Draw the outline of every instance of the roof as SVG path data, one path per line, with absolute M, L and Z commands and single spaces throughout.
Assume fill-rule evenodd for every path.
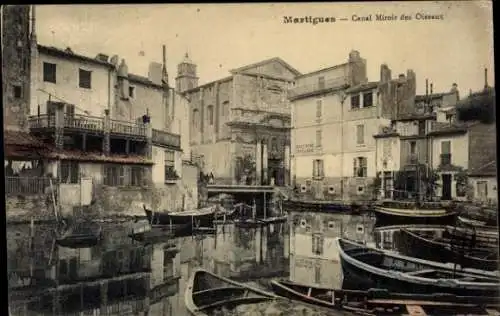
M 474 166 L 470 168 L 469 173 L 468 171 L 469 176 L 496 176 L 497 174 L 497 166 L 496 159 L 494 159 L 487 163 L 480 166 Z
M 438 99 L 448 95 L 456 94 L 456 92 L 451 91 L 449 92 L 437 93 L 426 95 L 416 95 L 415 100 L 416 101 L 422 101 Z
M 349 64 L 347 63 L 344 63 L 340 64 L 323 68 L 317 70 L 304 74 L 297 76 L 296 79 L 307 76 L 316 74 L 322 72 L 335 69 L 338 68 L 343 67 Z
M 45 148 L 46 146 L 41 139 L 39 139 L 27 132 L 15 131 L 4 130 L 4 145 L 19 146 L 33 148 Z
M 230 70 L 231 73 L 235 73 L 244 71 L 253 68 L 272 62 L 277 62 L 281 64 L 286 68 L 290 70 L 295 76 L 300 76 L 301 74 L 300 72 L 289 64 L 279 57 L 275 57 L 268 59 L 254 63 L 234 69 Z
M 212 85 L 216 83 L 219 83 L 232 80 L 233 76 L 232 75 L 230 76 L 224 77 L 224 78 L 209 82 L 198 86 L 194 88 L 183 91 L 181 94 L 188 94 L 196 91 L 200 89 L 201 88 Z
M 451 134 L 462 134 L 467 132 L 470 125 L 471 124 L 461 123 L 457 123 L 437 122 L 433 122 L 432 131 L 427 134 L 430 136 L 448 135 Z
M 111 63 L 100 60 L 82 55 L 74 53 L 69 49 L 64 50 L 51 46 L 46 46 L 38 44 L 38 51 L 55 56 L 59 57 L 75 59 L 87 62 L 92 63 L 110 68 L 116 67 Z
M 43 156 L 50 159 L 73 160 L 79 161 L 96 162 L 103 162 L 125 164 L 153 164 L 152 161 L 143 156 L 135 155 L 120 155 L 116 154 L 104 155 L 100 152 L 91 152 L 76 150 L 51 150 L 44 152 Z
M 370 90 L 378 87 L 379 83 L 378 81 L 376 82 L 368 82 L 359 84 L 351 87 L 346 90 L 346 93 L 353 93 L 368 90 Z
M 398 116 L 396 120 L 397 121 L 403 121 L 422 120 L 429 120 L 437 118 L 435 113 L 404 113 L 399 115 Z
M 129 73 L 128 76 L 129 81 L 136 82 L 134 83 L 139 83 L 150 86 L 155 87 L 161 89 L 163 88 L 163 86 L 159 84 L 152 82 L 149 78 L 142 76 L 134 74 Z

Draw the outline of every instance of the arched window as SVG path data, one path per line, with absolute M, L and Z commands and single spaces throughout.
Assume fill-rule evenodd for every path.
M 208 123 L 211 127 L 214 123 L 214 114 L 213 105 L 209 105 L 207 108 L 207 115 Z

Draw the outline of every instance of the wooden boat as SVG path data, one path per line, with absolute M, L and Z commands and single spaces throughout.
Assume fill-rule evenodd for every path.
M 154 212 L 147 209 L 144 204 L 144 209 L 147 217 L 149 221 L 152 225 L 179 225 L 190 224 L 196 227 L 212 227 L 215 216 L 218 206 L 215 205 L 200 209 L 191 211 L 173 212 Z
M 56 239 L 56 243 L 61 246 L 65 247 L 74 248 L 82 248 L 91 247 L 97 245 L 102 238 L 102 229 L 100 225 L 96 223 L 92 222 L 77 222 L 70 225 L 68 229 L 58 237 Z
M 498 247 L 498 230 L 496 227 L 492 228 L 482 227 L 484 228 L 468 227 L 450 226 L 446 226 L 446 230 L 448 235 L 452 238 L 456 240 L 474 240 L 474 244 L 478 247 Z
M 478 268 L 491 271 L 498 270 L 498 247 L 484 248 L 477 248 L 473 241 L 464 239 L 460 240 L 455 240 L 452 238 L 446 238 L 446 230 L 437 229 L 433 231 L 421 232 L 402 229 L 400 235 L 397 249 L 400 253 L 411 257 L 415 257 L 433 261 L 446 263 L 449 262 L 456 263 L 463 267 Z
M 497 308 L 500 304 L 499 297 L 478 297 L 445 295 L 411 294 L 391 293 L 386 290 L 372 289 L 367 291 L 335 289 L 320 287 L 315 287 L 284 280 L 272 280 L 270 284 L 275 294 L 294 300 L 300 301 L 307 304 L 333 309 L 341 309 L 356 313 L 360 313 L 366 315 L 404 315 L 408 313 L 408 306 L 419 306 L 424 312 L 432 310 L 433 314 L 442 315 L 470 314 L 474 311 L 474 315 L 489 315 L 485 308 Z M 424 315 L 432 313 L 423 313 Z
M 368 247 L 358 243 L 344 239 L 337 239 L 344 280 L 343 288 L 366 290 L 373 288 L 383 288 L 393 292 L 416 293 L 446 293 L 463 296 L 499 296 L 500 278 L 495 274 L 480 271 L 473 273 L 466 270 L 457 271 L 446 265 L 435 262 L 400 255 Z
M 175 231 L 172 227 L 166 226 L 162 226 L 158 227 L 153 227 L 149 230 L 140 232 L 133 232 L 128 236 L 137 241 L 144 242 L 156 242 L 166 240 L 171 238 L 175 236 Z
M 289 210 L 311 210 L 327 212 L 351 212 L 352 208 L 351 205 L 342 202 L 328 201 L 308 201 L 288 199 L 283 201 L 283 209 Z
M 188 311 L 193 315 L 199 316 L 204 315 L 212 315 L 215 311 L 230 310 L 240 305 L 252 304 L 275 300 L 280 297 L 264 291 L 217 275 L 202 269 L 196 269 L 192 274 L 188 282 L 185 292 L 185 304 Z
M 376 206 L 373 208 L 376 218 L 376 226 L 385 226 L 401 224 L 417 224 L 440 225 L 450 225 L 455 223 L 457 215 L 457 213 L 443 208 L 441 209 L 423 209 L 415 207 L 406 209 L 402 208 L 380 206 Z

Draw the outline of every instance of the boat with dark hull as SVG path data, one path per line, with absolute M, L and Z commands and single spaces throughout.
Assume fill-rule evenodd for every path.
M 225 314 L 229 311 L 240 305 L 255 304 L 278 299 L 279 297 L 272 293 L 268 293 L 264 291 L 217 275 L 203 269 L 194 270 L 187 284 L 185 292 L 185 304 L 188 311 L 193 315 L 199 316 L 206 315 L 211 315 L 217 312 L 221 312 Z
M 306 210 L 328 212 L 336 212 L 347 213 L 353 210 L 352 206 L 343 202 L 333 201 L 321 201 L 317 200 L 313 201 L 301 200 L 288 199 L 283 201 L 282 207 L 288 211 L 297 210 Z
M 305 285 L 285 280 L 271 280 L 270 285 L 275 294 L 294 300 L 308 304 L 333 309 L 342 309 L 348 311 L 365 315 L 405 315 L 409 312 L 407 306 L 419 306 L 426 314 L 445 315 L 470 314 L 479 315 L 489 315 L 486 308 L 497 309 L 500 305 L 500 299 L 497 297 L 480 297 L 445 295 L 413 294 L 391 293 L 386 290 L 378 289 L 371 289 L 366 291 L 354 290 L 335 289 Z
M 385 226 L 403 224 L 416 224 L 439 225 L 452 225 L 456 222 L 457 212 L 456 212 L 443 208 L 418 207 L 414 205 L 408 208 L 395 207 L 395 206 L 386 203 L 385 205 L 379 206 L 374 206 L 373 210 L 376 217 L 376 226 Z
M 56 243 L 61 246 L 71 248 L 82 248 L 91 247 L 97 245 L 102 239 L 102 227 L 97 223 L 84 221 L 86 222 L 78 222 L 70 224 L 69 228 L 66 230 L 56 238 Z
M 449 238 L 446 228 L 444 229 L 437 229 L 425 232 L 419 231 L 411 231 L 407 229 L 402 229 L 401 231 L 396 250 L 402 254 L 427 260 L 445 263 L 457 263 L 461 267 L 478 268 L 490 271 L 498 270 L 498 247 L 478 247 L 475 243 L 474 239 L 459 239 Z
M 348 289 L 367 290 L 371 288 L 382 288 L 392 292 L 416 293 L 418 294 L 447 293 L 462 296 L 478 296 L 495 297 L 499 296 L 500 279 L 497 274 L 479 271 L 473 272 L 466 269 L 458 271 L 444 264 L 400 255 L 377 249 L 344 239 L 337 239 L 338 247 L 344 279 L 343 288 Z
M 144 205 L 144 209 L 149 222 L 153 225 L 175 225 L 173 226 L 181 225 L 190 224 L 195 227 L 212 227 L 215 216 L 219 208 L 216 204 L 208 207 L 196 210 L 191 211 L 171 212 L 153 212 L 152 210 L 148 210 Z

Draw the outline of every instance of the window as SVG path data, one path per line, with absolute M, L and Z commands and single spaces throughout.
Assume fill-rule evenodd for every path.
M 442 141 L 441 144 L 441 165 L 450 165 L 451 163 L 451 142 L 449 141 Z
M 222 103 L 222 116 L 227 117 L 229 113 L 229 103 L 230 102 L 226 101 Z
M 369 107 L 373 106 L 373 94 L 370 90 L 370 92 L 364 93 L 363 96 L 363 107 Z
M 354 177 L 367 177 L 367 158 L 365 157 L 358 157 L 353 160 L 354 169 L 353 171 Z
M 360 108 L 360 96 L 358 95 L 352 95 L 350 98 L 351 104 L 351 108 L 354 109 Z
M 357 125 L 357 144 L 359 145 L 364 144 L 364 125 Z
M 174 180 L 178 178 L 177 174 L 175 170 L 175 151 L 170 150 L 166 150 L 165 153 L 165 180 Z
M 319 159 L 317 159 L 313 161 L 313 178 L 323 178 L 324 176 L 323 160 Z
M 315 273 L 315 282 L 316 284 L 320 284 L 321 282 L 321 267 L 319 265 L 315 265 L 314 269 Z
M 416 143 L 415 141 L 411 141 L 410 144 L 410 154 L 413 155 L 416 153 Z
M 125 170 L 124 166 L 120 165 L 104 165 L 103 182 L 104 185 L 113 186 L 121 186 L 125 185 Z
M 43 65 L 43 81 L 46 82 L 56 83 L 56 64 L 44 62 Z
M 67 184 L 75 184 L 79 182 L 79 166 L 78 162 L 72 161 L 61 161 L 60 168 L 61 166 L 61 182 Z
M 321 130 L 317 130 L 316 133 L 316 147 L 322 147 L 322 132 Z
M 316 118 L 319 119 L 321 118 L 322 114 L 322 100 L 320 99 L 319 98 L 316 102 Z
M 324 89 L 325 87 L 325 79 L 322 75 L 321 77 L 318 77 L 318 89 Z
M 145 176 L 144 167 L 140 166 L 131 166 L 130 169 L 130 185 L 133 186 L 141 186 L 145 184 Z
M 198 109 L 194 109 L 193 112 L 192 123 L 194 128 L 198 128 L 199 126 L 199 111 Z
M 14 98 L 18 98 L 17 99 L 22 97 L 22 90 L 21 86 L 17 85 L 14 85 L 13 88 L 13 94 Z
M 486 199 L 488 195 L 488 190 L 487 181 L 477 181 L 476 186 L 477 184 L 477 195 L 479 199 Z
M 324 238 L 322 235 L 313 235 L 312 238 L 312 253 L 316 255 L 321 255 L 323 254 L 323 250 Z
M 214 114 L 213 107 L 214 106 L 210 105 L 208 107 L 207 106 L 208 122 L 211 127 L 214 123 Z
M 79 86 L 80 88 L 91 89 L 91 71 L 83 70 L 84 69 L 79 69 Z
M 129 93 L 129 98 L 135 98 L 135 87 L 133 86 L 129 86 L 129 90 L 128 95 Z
M 418 122 L 418 135 L 420 136 L 424 136 L 425 134 L 425 128 L 426 122 L 422 120 Z

